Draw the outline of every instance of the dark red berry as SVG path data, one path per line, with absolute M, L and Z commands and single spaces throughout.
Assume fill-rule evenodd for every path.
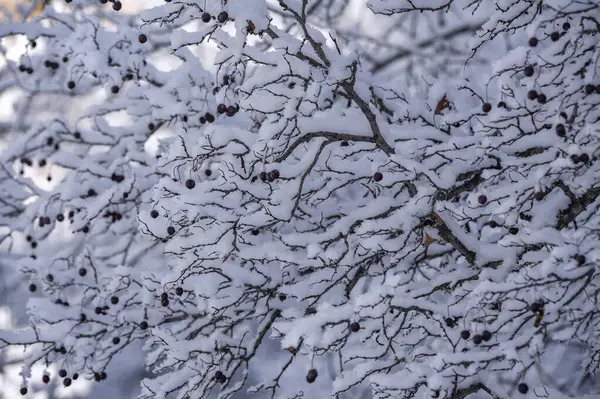
M 223 11 L 219 13 L 217 17 L 217 21 L 220 23 L 225 23 L 229 18 L 229 16 L 227 12 L 225 11 Z
M 182 287 L 177 287 L 175 291 L 176 295 L 180 296 L 182 295 L 184 291 Z
M 20 394 L 22 395 L 26 395 L 28 391 L 29 390 L 25 387 L 22 387 L 20 390 Z
M 350 331 L 354 332 L 358 332 L 360 329 L 360 324 L 358 322 L 354 322 L 349 325 Z
M 257 229 L 252 229 L 251 232 L 252 235 L 256 236 L 261 232 Z
M 43 375 L 42 380 L 44 384 L 48 384 L 50 380 L 50 377 L 47 375 Z
M 146 43 L 147 41 L 147 36 L 144 34 L 140 34 L 138 37 L 138 42 L 142 44 Z
M 205 12 L 201 15 L 201 20 L 205 23 L 206 23 L 210 22 L 211 18 L 211 15 L 209 13 Z
M 586 163 L 590 160 L 589 155 L 586 153 L 584 153 L 579 156 L 579 162 Z
M 78 271 L 79 276 L 83 276 L 82 277 L 86 275 L 87 274 L 87 270 L 84 268 L 80 268 Z
M 571 26 L 569 22 L 564 22 L 562 26 L 563 30 L 565 30 L 565 31 L 570 29 Z
M 161 305 L 164 307 L 167 307 L 169 305 L 169 301 L 170 300 L 166 299 L 161 301 Z
M 185 183 L 186 187 L 191 190 L 191 189 L 195 188 L 196 183 L 195 182 L 193 179 L 187 179 Z
M 307 382 L 309 383 L 313 383 L 316 379 L 318 377 L 318 373 L 316 369 L 310 369 L 307 374 L 306 377 Z
M 93 189 L 89 189 L 87 195 L 89 196 L 93 196 L 97 195 L 96 191 Z
M 485 113 L 487 113 L 491 111 L 492 107 L 493 106 L 489 103 L 484 103 L 482 106 L 482 111 Z
M 100 373 L 94 373 L 94 379 L 96 382 L 100 382 L 102 379 Z
M 555 131 L 558 137 L 564 137 L 566 134 L 566 129 L 564 125 L 562 124 L 557 124 L 555 128 Z
M 492 335 L 490 331 L 486 330 L 484 332 L 483 330 L 482 336 L 483 340 L 487 342 L 488 341 L 491 339 Z
M 554 41 L 558 41 L 560 37 L 560 36 L 559 32 L 552 32 L 550 36 L 551 40 Z
M 264 182 L 266 182 L 267 178 L 267 173 L 265 172 L 261 172 L 259 175 L 260 180 Z
M 37 286 L 34 284 L 30 284 L 29 287 L 29 291 L 31 292 L 35 292 L 37 290 Z
M 150 212 L 150 216 L 155 219 L 156 219 L 159 215 L 158 211 L 154 210 L 153 210 Z
M 77 380 L 79 376 L 78 373 L 74 373 L 72 377 L 72 380 Z
M 100 307 L 96 307 L 95 309 L 95 313 L 97 314 L 101 314 L 103 313 L 103 309 Z
M 120 338 L 118 337 L 113 337 L 112 342 L 114 345 L 118 345 L 120 342 Z
M 547 102 L 547 98 L 545 94 L 542 93 L 538 95 L 537 99 L 538 103 L 543 104 L 545 104 Z
M 460 334 L 462 339 L 467 340 L 470 338 L 470 332 L 467 330 L 462 330 Z
M 205 115 L 205 118 L 208 123 L 213 123 L 215 120 L 214 114 L 213 116 L 212 114 L 207 112 Z
M 56 216 L 56 220 L 59 222 L 65 221 L 64 220 L 65 218 L 63 214 L 59 214 Z
M 535 100 L 538 96 L 538 95 L 537 91 L 533 90 L 530 90 L 527 95 L 527 96 L 529 100 Z
M 222 114 L 226 112 L 227 110 L 227 106 L 224 104 L 220 104 L 217 106 L 217 110 L 218 114 Z
M 595 92 L 595 86 L 591 84 L 587 84 L 585 87 L 585 91 L 587 95 L 592 94 Z
M 54 281 L 54 278 L 52 274 L 47 274 L 46 279 L 47 281 L 52 282 Z
M 72 382 L 71 378 L 68 378 L 68 377 L 63 380 L 63 385 L 66 387 L 70 386 Z
M 513 235 L 516 235 L 519 231 L 520 230 L 516 227 L 513 227 L 509 228 L 509 233 Z
M 61 378 L 65 378 L 67 375 L 67 371 L 63 369 L 59 370 L 59 373 L 58 373 Z
M 382 173 L 378 172 L 376 172 L 373 176 L 373 180 L 376 182 L 380 182 L 383 178 L 383 177 Z
M 170 235 L 173 235 L 175 232 L 175 228 L 173 226 L 169 226 L 167 229 L 167 233 Z
M 111 87 L 111 91 L 113 94 L 117 94 L 119 91 L 120 90 L 118 86 L 114 85 Z
M 161 295 L 161 300 L 165 300 L 168 299 L 168 294 L 164 292 Z
M 475 335 L 474 335 L 472 340 L 475 345 L 478 345 L 482 343 L 483 339 L 482 335 L 477 334 Z
M 202 124 L 206 123 L 206 118 L 203 116 L 199 118 L 199 122 Z
M 76 84 L 75 83 L 74 81 L 69 81 L 67 84 L 68 88 L 72 90 L 73 89 L 74 89 Z
M 478 203 L 482 205 L 486 204 L 487 202 L 487 197 L 484 195 L 480 195 L 478 198 Z
M 530 65 L 529 65 L 525 67 L 524 72 L 525 76 L 530 77 L 534 75 L 534 67 Z
M 120 1 L 116 1 L 115 3 L 114 1 L 112 8 L 116 11 L 120 11 L 122 8 L 122 3 Z
M 537 46 L 538 42 L 538 39 L 534 37 L 533 37 L 531 38 L 530 38 L 528 42 L 529 46 L 533 47 Z
M 579 254 L 577 255 L 576 255 L 575 259 L 578 264 L 578 265 L 582 265 L 586 263 L 586 259 L 585 255 Z
M 146 321 L 142 321 L 140 324 L 140 329 L 145 330 L 148 328 L 148 323 Z
M 119 300 L 120 299 L 116 296 L 112 296 L 110 302 L 111 300 L 111 304 L 115 305 L 118 304 Z
M 520 383 L 517 388 L 518 392 L 522 394 L 526 394 L 528 392 L 529 388 L 527 384 L 525 383 Z
M 227 107 L 226 114 L 228 117 L 232 117 L 236 114 L 237 110 L 236 107 L 232 106 L 228 106 L 230 107 Z

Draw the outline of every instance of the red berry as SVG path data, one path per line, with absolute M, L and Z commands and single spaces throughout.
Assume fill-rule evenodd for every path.
M 143 44 L 147 42 L 147 36 L 144 34 L 140 34 L 138 37 L 138 39 L 139 43 Z
M 358 332 L 360 329 L 360 324 L 357 322 L 352 322 L 349 327 L 352 332 Z
M 479 204 L 483 205 L 487 203 L 487 197 L 484 195 L 480 195 L 478 198 L 478 200 Z
M 383 177 L 382 173 L 378 172 L 376 172 L 373 176 L 374 181 L 378 182 L 382 180 L 383 178 Z
M 482 106 L 482 111 L 485 113 L 487 113 L 491 111 L 492 107 L 493 106 L 489 103 L 484 103 Z

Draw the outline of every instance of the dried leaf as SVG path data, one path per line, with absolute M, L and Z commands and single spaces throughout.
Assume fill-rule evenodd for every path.
M 440 101 L 438 103 L 435 109 L 434 115 L 439 115 L 445 109 L 449 107 L 449 103 L 445 94 L 444 95 Z
M 254 34 L 256 28 L 254 24 L 251 20 L 247 20 L 247 33 L 250 34 Z
M 293 347 L 287 347 L 289 348 L 284 348 L 293 355 L 295 356 L 297 353 L 297 349 Z

